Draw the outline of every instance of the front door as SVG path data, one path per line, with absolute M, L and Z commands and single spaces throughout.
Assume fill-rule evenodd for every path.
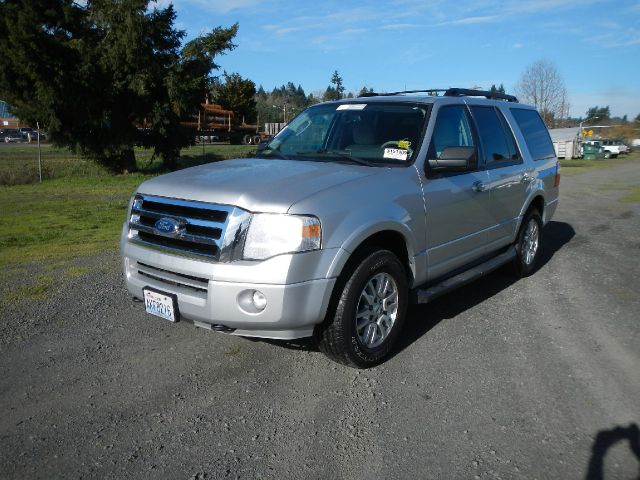
M 492 217 L 490 209 L 490 193 L 484 190 L 489 179 L 488 173 L 480 168 L 476 171 L 470 172 L 440 174 L 430 173 L 427 166 L 427 173 L 424 186 L 426 222 L 426 238 L 429 279 L 434 279 L 478 258 L 484 254 L 487 240 L 486 231 L 492 224 Z M 444 148 L 462 146 L 477 146 L 470 125 L 470 118 L 466 105 L 447 105 L 438 109 L 427 158 L 438 158 Z

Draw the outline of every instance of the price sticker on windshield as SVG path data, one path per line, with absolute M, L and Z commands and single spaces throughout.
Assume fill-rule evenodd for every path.
M 387 159 L 392 159 L 397 160 L 406 161 L 408 157 L 408 151 L 404 149 L 392 148 L 385 148 L 383 157 Z

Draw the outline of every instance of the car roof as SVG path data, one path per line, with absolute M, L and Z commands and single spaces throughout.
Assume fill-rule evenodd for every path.
M 351 98 L 334 101 L 324 102 L 324 104 L 334 104 L 338 105 L 342 104 L 385 103 L 420 103 L 428 105 L 439 104 L 458 104 L 465 103 L 469 105 L 489 105 L 502 107 L 507 105 L 511 108 L 535 109 L 535 107 L 528 105 L 515 102 L 508 102 L 504 100 L 491 99 L 468 96 L 441 96 L 408 94 L 390 94 L 392 95 L 376 94 L 378 95 Z

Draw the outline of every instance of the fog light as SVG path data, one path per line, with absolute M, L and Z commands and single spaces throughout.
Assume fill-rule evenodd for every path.
M 257 290 L 253 292 L 252 299 L 253 304 L 256 309 L 260 311 L 264 310 L 267 304 L 267 300 L 265 295 L 261 292 Z

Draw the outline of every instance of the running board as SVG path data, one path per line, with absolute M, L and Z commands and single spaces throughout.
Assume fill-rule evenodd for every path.
M 444 294 L 473 281 L 493 271 L 512 260 L 516 257 L 516 248 L 512 246 L 505 252 L 487 261 L 461 273 L 445 280 L 426 289 L 419 289 L 415 291 L 415 299 L 417 304 L 425 304 Z

